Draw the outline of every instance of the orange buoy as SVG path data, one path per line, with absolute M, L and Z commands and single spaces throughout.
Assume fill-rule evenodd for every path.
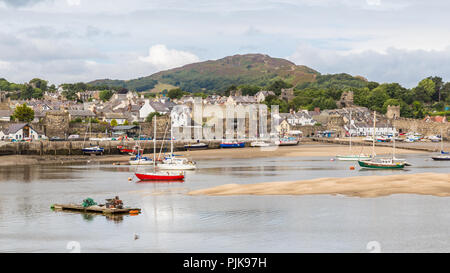
M 131 210 L 130 209 L 129 214 L 139 214 L 139 211 L 137 210 Z
M 350 170 L 355 170 L 355 167 L 354 166 L 350 166 Z

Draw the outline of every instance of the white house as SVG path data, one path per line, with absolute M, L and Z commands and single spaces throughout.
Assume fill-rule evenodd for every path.
M 112 120 L 116 120 L 118 124 L 122 124 L 127 120 L 125 116 L 121 113 L 106 113 L 104 114 L 104 118 L 103 120 L 108 123 L 111 123 Z
M 140 109 L 139 112 L 139 118 L 142 122 L 150 114 L 154 112 L 157 112 L 161 114 L 167 114 L 169 111 L 168 107 L 167 107 L 163 104 L 160 102 L 155 101 L 151 101 L 147 99 L 144 104 Z
M 172 109 L 171 114 L 172 125 L 173 127 L 177 127 L 190 126 L 191 114 L 191 110 L 188 106 L 182 105 L 178 105 Z
M 372 136 L 374 131 L 373 125 L 368 124 L 360 122 L 357 122 L 352 124 L 350 128 L 350 132 L 348 133 L 352 133 L 352 135 L 363 136 Z M 383 136 L 389 135 L 394 133 L 394 129 L 392 126 L 385 124 L 377 124 L 375 130 L 375 136 Z M 348 130 L 347 126 L 346 125 L 345 127 L 348 132 Z
M 0 136 L 3 140 L 7 138 L 17 140 L 17 141 L 29 139 L 33 139 L 37 140 L 39 138 L 39 134 L 27 123 L 19 123 L 17 124 L 10 124 L 8 128 L 0 133 Z

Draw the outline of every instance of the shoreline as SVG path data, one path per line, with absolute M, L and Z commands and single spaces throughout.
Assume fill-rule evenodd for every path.
M 186 194 L 192 196 L 222 196 L 255 195 L 259 196 L 272 195 L 341 195 L 349 197 L 372 198 L 385 196 L 389 196 L 395 194 L 407 194 L 430 195 L 440 197 L 450 197 L 450 173 L 421 173 L 417 174 L 405 174 L 381 176 L 359 176 L 340 178 L 321 178 L 308 180 L 279 182 L 269 182 L 250 184 L 227 184 L 210 188 L 192 191 Z
M 180 151 L 175 153 L 193 160 L 205 160 L 212 159 L 235 158 L 245 159 L 275 157 L 329 157 L 333 158 L 339 154 L 344 155 L 349 153 L 349 147 L 345 145 L 320 143 L 309 143 L 307 144 L 300 144 L 296 146 L 266 147 L 261 148 L 253 147 L 226 149 L 212 149 L 192 151 Z M 131 155 L 106 155 L 100 156 L 78 155 L 5 155 L 0 157 L 0 166 L 46 165 L 47 164 L 71 164 L 93 162 L 127 164 Z M 376 146 L 375 151 L 377 155 L 388 155 L 392 153 L 392 148 L 388 147 Z M 371 148 L 361 146 L 352 148 L 353 153 L 358 153 L 371 154 Z M 427 152 L 418 150 L 396 149 L 397 154 L 418 154 Z M 153 154 L 145 154 L 145 156 L 153 158 Z

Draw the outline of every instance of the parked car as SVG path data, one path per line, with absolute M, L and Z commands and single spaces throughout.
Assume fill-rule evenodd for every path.
M 64 141 L 64 139 L 56 136 L 52 137 L 51 136 L 50 141 Z

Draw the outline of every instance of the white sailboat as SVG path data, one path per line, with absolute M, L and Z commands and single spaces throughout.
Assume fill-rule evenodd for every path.
M 359 154 L 352 154 L 352 134 L 350 128 L 351 130 L 352 120 L 352 112 L 350 112 L 350 120 L 349 135 L 350 133 L 349 146 L 350 154 L 348 155 L 337 155 L 336 158 L 337 160 L 344 161 L 352 161 L 365 160 L 369 160 L 373 157 L 369 155 Z
M 432 157 L 433 160 L 438 161 L 449 161 L 450 159 L 450 153 L 444 151 L 443 142 L 443 132 L 441 127 L 440 140 L 441 138 L 441 146 L 439 155 L 433 156 Z
M 171 148 L 170 155 L 167 157 L 163 159 L 161 163 L 158 163 L 157 167 L 162 170 L 192 170 L 196 169 L 196 163 L 187 159 L 188 158 L 183 158 L 174 156 L 173 151 L 173 129 L 172 131 L 173 123 L 171 119 Z

